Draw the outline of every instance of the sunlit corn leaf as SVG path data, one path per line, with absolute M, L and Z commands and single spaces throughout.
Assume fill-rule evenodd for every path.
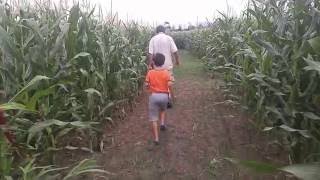
M 273 173 L 278 171 L 279 166 L 277 166 L 267 163 L 255 161 L 247 160 L 240 160 L 232 158 L 224 158 L 227 160 L 233 163 L 249 169 L 250 170 L 257 173 Z
M 250 57 L 256 59 L 257 58 L 256 54 L 251 50 L 253 49 L 247 48 L 249 49 L 244 49 L 239 51 L 239 52 L 236 53 L 236 55 L 242 55 L 242 54 Z
M 45 76 L 38 75 L 36 76 L 28 83 L 12 98 L 11 98 L 9 102 L 13 102 L 20 98 L 20 97 L 25 91 L 34 86 L 42 80 L 46 80 L 51 79 Z
M 89 128 L 93 126 L 91 125 L 97 125 L 100 123 L 96 122 L 89 122 L 77 121 L 73 121 L 75 122 L 70 122 L 70 126 L 71 125 L 78 128 Z
M 72 61 L 79 58 L 80 57 L 85 57 L 90 56 L 90 54 L 86 52 L 82 52 L 80 53 L 79 53 L 73 57 L 70 61 Z
M 310 54 L 309 54 L 307 58 L 305 58 L 303 59 L 307 62 L 308 66 L 304 67 L 305 70 L 310 71 L 317 71 L 319 75 L 320 73 L 320 62 L 314 61 L 314 60 Z
M 61 126 L 59 127 L 65 126 L 69 124 L 68 122 L 64 122 L 59 120 L 53 119 L 49 120 L 47 120 L 39 122 L 37 122 L 29 128 L 28 132 L 29 132 L 27 140 L 28 145 L 29 144 L 33 137 L 38 133 L 49 127 L 53 126 L 51 125 Z
M 12 180 L 14 179 L 10 176 L 4 176 L 5 180 Z
M 83 174 L 88 173 L 99 173 L 112 175 L 114 173 L 109 172 L 105 170 L 99 169 L 100 168 L 96 165 L 96 161 L 88 159 L 85 159 L 83 160 L 69 171 L 67 175 L 63 178 L 63 180 L 67 180 L 71 178 L 76 177 Z
M 316 115 L 315 113 L 309 112 L 304 112 L 303 115 L 309 119 L 314 120 L 320 120 L 320 116 Z
M 312 48 L 313 48 L 314 52 L 320 54 L 320 36 L 318 36 L 309 40 L 308 41 Z
M 26 106 L 25 105 L 13 102 L 9 102 L 9 103 L 2 104 L 0 105 L 0 109 L 7 111 L 8 110 L 20 110 L 30 112 L 37 112 L 33 109 L 31 109 Z
M 320 179 L 320 165 L 319 163 L 315 163 L 313 164 L 296 164 L 280 168 L 281 170 L 295 175 L 295 176 L 304 180 L 315 180 Z
M 42 90 L 35 91 L 37 92 L 31 97 L 26 106 L 30 109 L 36 110 L 36 103 L 41 99 L 39 98 L 45 97 L 49 95 L 54 94 L 56 90 L 56 85 L 52 86 L 46 89 Z
M 286 125 L 279 125 L 281 126 L 273 127 L 266 127 L 265 126 L 264 131 L 268 131 L 272 130 L 276 128 L 280 128 L 288 132 L 296 132 L 303 136 L 303 137 L 307 138 L 311 138 L 311 136 L 309 132 L 307 131 L 309 130 L 301 130 L 292 128 Z
M 43 167 L 37 167 L 37 169 L 41 169 L 41 171 L 40 172 L 36 174 L 35 180 L 48 179 L 46 180 L 58 178 L 59 175 L 60 177 L 60 174 L 58 173 L 55 172 L 57 172 L 67 169 L 67 167 L 57 168 L 52 167 L 54 166 L 47 166 Z M 54 173 L 56 174 L 52 175 Z
M 101 97 L 102 96 L 100 92 L 97 90 L 93 88 L 89 88 L 90 89 L 83 90 L 86 92 L 88 92 L 86 93 L 93 95 L 91 94 L 96 94 Z
M 264 163 L 256 161 L 244 160 L 240 160 L 232 158 L 224 158 L 227 160 L 233 163 L 246 168 L 256 173 L 275 173 L 281 171 L 287 172 L 290 173 L 303 180 L 313 180 L 320 179 L 320 173 L 319 175 L 320 169 L 320 165 L 319 163 L 307 164 L 296 164 L 282 167 L 278 166 L 268 163 Z

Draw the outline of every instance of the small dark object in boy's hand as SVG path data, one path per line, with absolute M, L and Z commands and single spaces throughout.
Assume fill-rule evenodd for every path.
M 172 101 L 170 100 L 167 105 L 167 108 L 170 109 L 173 107 Z

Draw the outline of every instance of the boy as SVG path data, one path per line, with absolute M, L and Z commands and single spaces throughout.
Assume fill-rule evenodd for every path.
M 148 105 L 149 113 L 149 119 L 152 123 L 152 129 L 154 137 L 154 141 L 155 145 L 159 144 L 158 121 L 160 117 L 161 125 L 159 129 L 165 131 L 165 113 L 169 100 L 169 93 L 171 90 L 172 80 L 169 71 L 162 67 L 165 61 L 165 55 L 158 53 L 154 57 L 154 62 L 155 68 L 148 71 L 146 78 L 145 83 L 150 92 L 149 97 L 149 107 Z

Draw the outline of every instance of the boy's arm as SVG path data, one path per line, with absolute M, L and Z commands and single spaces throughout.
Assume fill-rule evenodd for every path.
M 149 82 L 145 82 L 144 84 L 146 89 L 149 89 L 150 85 L 149 87 Z
M 149 77 L 149 72 L 148 72 L 145 79 L 144 85 L 146 89 L 149 89 L 150 78 Z
M 170 81 L 169 80 L 169 85 L 170 97 L 173 101 L 174 100 L 174 96 L 172 84 L 174 84 Z
M 170 74 L 168 72 L 168 85 L 170 93 L 170 97 L 173 101 L 174 100 L 173 97 L 174 99 L 173 86 L 172 88 L 173 84 L 173 80 Z

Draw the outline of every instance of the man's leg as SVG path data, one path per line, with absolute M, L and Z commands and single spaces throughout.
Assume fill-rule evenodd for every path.
M 171 83 L 169 89 L 169 99 L 168 108 L 172 108 L 173 103 L 174 101 L 174 96 L 175 98 L 174 93 L 173 87 L 175 79 L 173 73 L 173 69 L 170 69 L 168 70 L 170 74 Z

